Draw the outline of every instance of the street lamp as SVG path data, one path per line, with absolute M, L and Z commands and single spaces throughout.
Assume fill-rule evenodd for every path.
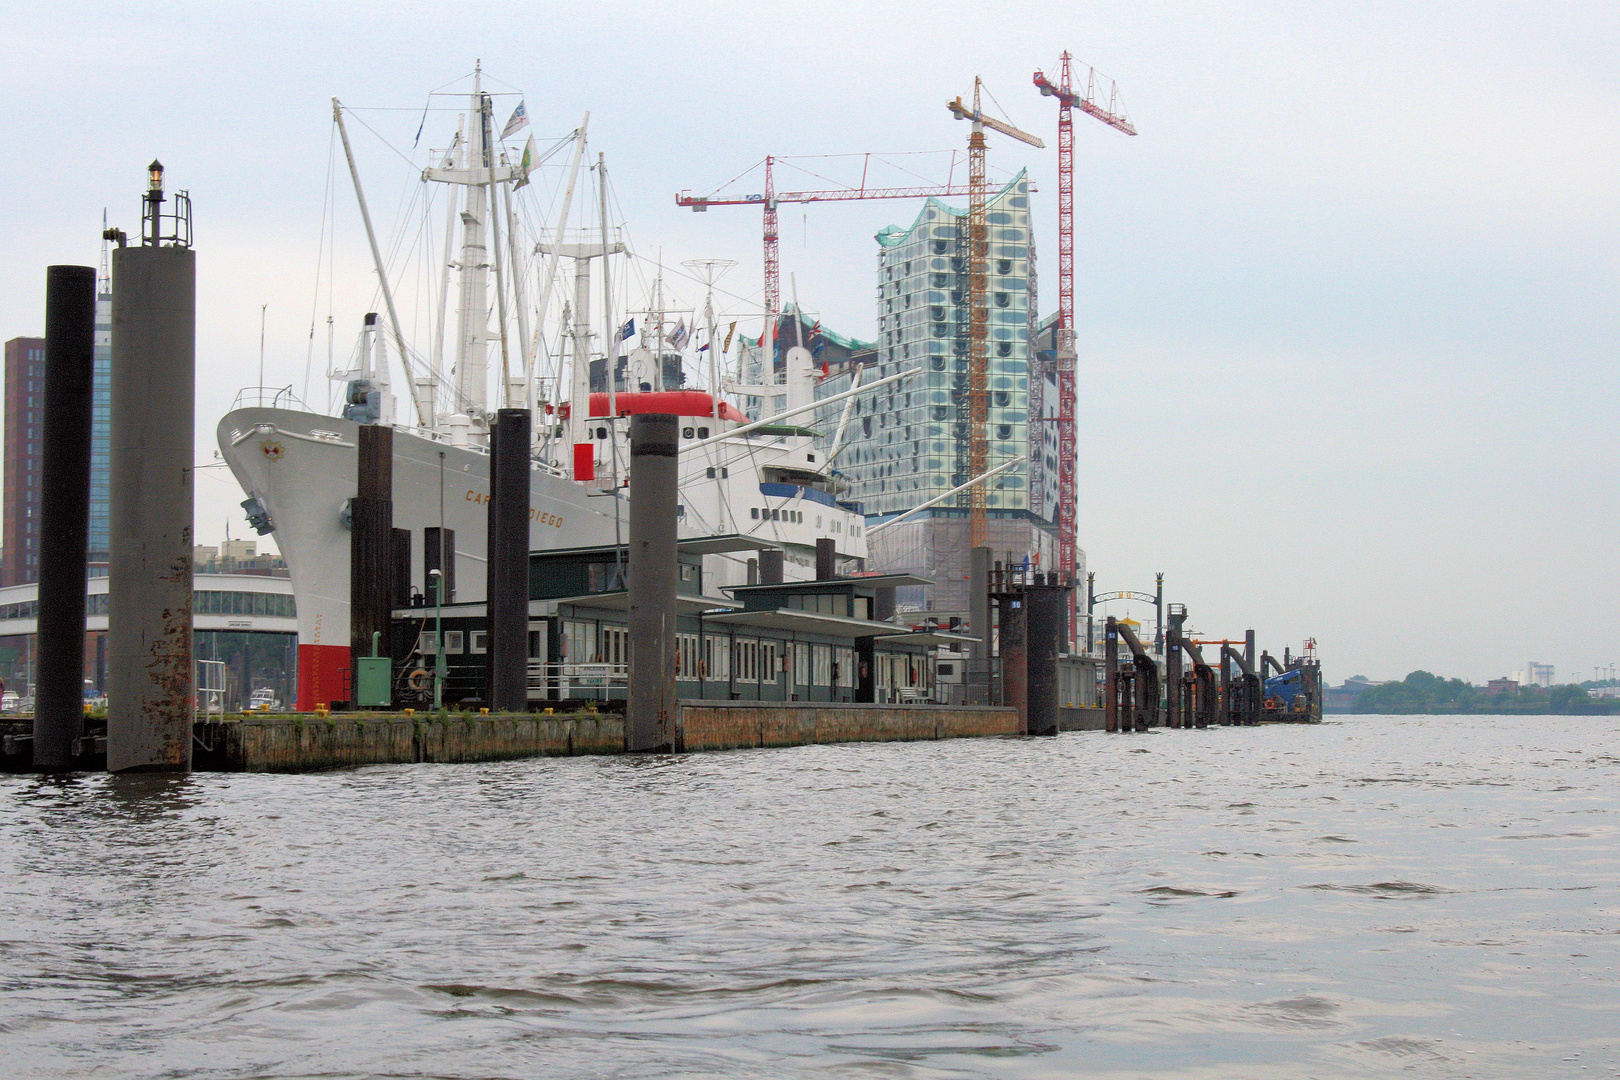
M 428 571 L 433 590 L 435 603 L 435 664 L 433 686 L 433 707 L 436 712 L 442 709 L 442 695 L 446 672 L 444 643 L 442 627 L 442 592 L 443 574 L 439 569 L 435 568 Z

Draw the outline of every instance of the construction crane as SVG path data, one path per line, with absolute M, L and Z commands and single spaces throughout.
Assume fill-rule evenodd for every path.
M 1060 109 L 1058 146 L 1059 166 L 1058 212 L 1059 315 L 1056 357 L 1059 404 L 1058 428 L 1059 468 L 1058 523 L 1061 573 L 1064 581 L 1073 581 L 1076 570 L 1077 533 L 1076 514 L 1076 363 L 1074 309 L 1073 184 L 1073 132 L 1072 109 L 1076 108 L 1126 135 L 1135 136 L 1138 131 L 1124 115 L 1118 97 L 1117 84 L 1088 67 L 1085 93 L 1077 93 L 1072 82 L 1071 55 L 1065 51 L 1061 57 L 1060 82 L 1055 85 L 1040 71 L 1034 72 L 1033 83 L 1044 96 L 1057 96 Z M 1068 621 L 1069 642 L 1076 641 L 1076 607 L 1072 595 Z M 1099 89 L 1106 81 L 1108 94 L 1106 106 L 1098 103 Z
M 710 206 L 757 205 L 763 208 L 764 284 L 764 302 L 768 325 L 773 326 L 780 311 L 780 275 L 778 229 L 778 206 L 782 203 L 804 203 L 864 199 L 891 199 L 957 196 L 968 194 L 968 187 L 960 185 L 869 188 L 865 186 L 865 169 L 860 187 L 812 191 L 775 192 L 773 166 L 778 159 L 768 155 L 764 160 L 764 191 L 760 194 L 717 196 L 692 196 L 688 190 L 676 194 L 676 205 L 690 208 L 695 212 L 706 212 Z
M 987 342 L 988 338 L 986 188 L 984 128 L 992 130 L 1041 149 L 1045 146 L 1038 137 L 983 114 L 980 102 L 982 80 L 975 76 L 972 109 L 965 107 L 960 96 L 946 106 L 955 118 L 970 120 L 969 157 L 968 266 L 969 274 L 969 421 L 970 459 L 967 475 L 977 477 L 987 472 L 988 446 L 988 403 Z M 987 546 L 986 484 L 976 484 L 968 491 L 970 548 Z

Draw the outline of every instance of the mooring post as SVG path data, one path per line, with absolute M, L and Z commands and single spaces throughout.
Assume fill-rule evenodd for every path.
M 84 708 L 83 679 L 86 614 L 86 586 L 91 442 L 96 270 L 87 266 L 58 265 L 47 268 L 45 325 L 46 329 L 41 478 L 40 559 L 37 633 L 36 692 L 32 745 L 34 769 L 41 772 L 65 772 L 71 768 L 75 742 L 82 732 Z
M 531 414 L 527 409 L 507 408 L 498 410 L 491 440 L 488 567 L 487 572 L 487 702 L 492 711 L 514 712 L 527 710 L 527 636 L 529 605 L 529 537 L 531 444 Z
M 1105 727 L 1107 732 L 1116 732 L 1120 731 L 1119 696 L 1118 635 L 1116 617 L 1108 616 L 1105 623 L 1104 657 L 1105 675 Z
M 1059 730 L 1059 692 L 1057 668 L 1059 652 L 1066 639 L 1067 617 L 1072 589 L 1057 584 L 1056 573 L 1048 575 L 1048 584 L 1035 586 L 1026 591 L 1025 620 L 1026 653 L 1026 735 L 1057 735 Z
M 1168 608 L 1168 626 L 1165 643 L 1166 681 L 1166 724 L 1168 728 L 1177 729 L 1184 726 L 1183 713 L 1182 662 L 1182 630 L 1186 614 L 1185 605 L 1171 603 Z
M 1235 721 L 1232 714 L 1234 706 L 1231 695 L 1231 663 L 1227 654 L 1228 644 L 1223 641 L 1221 655 L 1218 723 L 1223 726 L 1229 726 Z
M 162 166 L 153 162 L 141 246 L 116 248 L 112 254 L 109 619 L 107 768 L 111 771 L 190 771 L 195 691 L 192 578 L 194 491 L 195 253 L 190 247 L 189 202 L 177 194 L 177 215 L 163 215 Z M 173 222 L 173 234 L 164 235 L 164 222 Z
M 817 580 L 831 580 L 837 576 L 836 561 L 836 543 L 834 539 L 825 537 L 816 539 L 815 552 L 815 568 Z
M 627 752 L 680 750 L 675 674 L 677 658 L 676 611 L 677 550 L 676 523 L 679 429 L 677 416 L 663 414 L 637 414 L 631 417 L 631 489 L 629 523 L 629 673 L 625 731 Z
M 1028 688 L 1028 663 L 1027 590 L 1014 591 L 1010 583 L 1002 583 L 996 598 L 997 624 L 999 629 L 997 652 L 1001 676 L 1001 705 L 1016 709 L 1024 735 L 1029 733 Z
M 359 688 L 361 661 L 366 658 L 375 632 L 390 637 L 394 587 L 392 562 L 394 552 L 392 505 L 393 428 L 388 426 L 361 423 L 356 431 L 356 494 L 350 505 L 350 704 L 356 701 Z

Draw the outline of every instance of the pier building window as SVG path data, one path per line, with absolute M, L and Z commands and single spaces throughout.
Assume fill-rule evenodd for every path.
M 841 648 L 836 648 L 837 687 L 842 688 L 853 689 L 857 683 L 857 674 L 853 649 Z
M 470 654 L 487 654 L 487 631 L 470 631 L 468 650 Z
M 755 682 L 759 681 L 759 642 L 747 639 L 738 639 L 735 643 L 736 662 L 735 667 L 737 681 Z
M 594 623 L 578 620 L 565 620 L 563 627 L 564 635 L 565 657 L 569 664 L 590 663 L 596 651 L 596 627 Z
M 814 685 L 821 686 L 832 686 L 833 668 L 832 647 L 825 645 L 814 645 L 813 650 Z
M 602 627 L 601 632 L 601 655 L 600 662 L 613 665 L 622 665 L 628 663 L 628 629 L 621 627 Z
M 676 674 L 679 679 L 696 680 L 699 676 L 699 642 L 697 634 L 677 634 L 677 667 Z
M 444 638 L 445 654 L 450 655 L 458 655 L 464 652 L 464 631 L 445 631 Z
M 730 662 L 729 637 L 709 635 L 703 639 L 703 661 L 708 680 L 729 681 L 730 675 Z

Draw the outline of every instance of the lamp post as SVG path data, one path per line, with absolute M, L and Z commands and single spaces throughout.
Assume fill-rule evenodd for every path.
M 442 591 L 443 573 L 435 567 L 429 573 L 433 588 L 435 603 L 435 664 L 433 686 L 433 707 L 436 712 L 442 709 L 442 691 L 446 673 L 444 644 L 442 626 Z

